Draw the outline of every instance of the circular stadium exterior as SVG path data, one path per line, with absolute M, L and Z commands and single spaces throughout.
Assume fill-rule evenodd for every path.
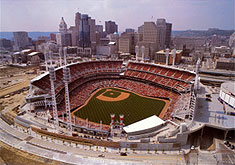
M 224 103 L 228 105 L 234 109 L 235 109 L 235 91 L 234 86 L 235 88 L 235 82 L 225 82 L 222 84 L 221 85 L 219 97 L 220 100 Z
M 99 89 L 104 88 L 117 88 L 129 91 L 142 96 L 161 99 L 169 101 L 169 105 L 165 111 L 165 113 L 158 116 L 163 120 L 170 120 L 176 110 L 189 109 L 191 105 L 190 104 L 191 97 L 194 95 L 193 88 L 195 76 L 195 72 L 168 66 L 149 63 L 144 63 L 129 61 L 126 65 L 123 61 L 117 60 L 102 60 L 100 61 L 88 61 L 66 65 L 70 70 L 71 77 L 68 88 L 71 112 L 85 105 L 92 94 Z M 53 114 L 53 105 L 50 78 L 48 71 L 32 80 L 30 86 L 30 92 L 25 101 L 31 105 L 30 111 L 38 114 L 47 112 L 49 111 L 52 120 L 57 118 Z M 59 123 L 66 126 L 67 120 L 66 116 L 65 89 L 63 78 L 63 67 L 55 68 L 55 76 L 54 87 Z M 72 115 L 71 123 L 74 131 L 95 131 L 101 133 L 110 133 L 110 125 L 106 123 L 106 124 L 91 121 L 87 118 L 82 118 L 78 116 Z M 188 120 L 193 118 L 193 112 L 187 115 Z M 120 114 L 116 114 L 117 118 Z M 125 124 L 125 116 L 124 118 L 124 126 Z M 109 116 L 110 124 L 111 120 Z

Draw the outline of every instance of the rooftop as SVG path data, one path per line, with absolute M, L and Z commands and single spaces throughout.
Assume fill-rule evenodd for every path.
M 164 121 L 155 115 L 152 116 L 147 118 L 134 123 L 127 126 L 123 128 L 127 133 L 137 132 L 140 131 L 145 130 L 156 127 L 160 125 L 165 123 L 165 121 Z

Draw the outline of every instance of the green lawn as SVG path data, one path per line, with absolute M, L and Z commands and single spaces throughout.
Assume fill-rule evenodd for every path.
M 76 112 L 75 111 L 75 115 L 80 117 L 84 119 L 88 118 L 90 122 L 91 121 L 99 123 L 101 120 L 103 124 L 105 124 L 109 125 L 110 123 L 110 114 L 115 114 L 115 121 L 118 120 L 119 122 L 119 114 L 124 114 L 124 124 L 127 125 L 141 120 L 151 116 L 155 114 L 156 115 L 158 116 L 161 112 L 165 105 L 165 102 L 160 100 L 153 99 L 144 97 L 142 97 L 131 92 L 128 92 L 130 95 L 127 99 L 119 101 L 114 102 L 102 101 L 95 98 L 102 93 L 104 93 L 105 89 L 102 89 L 93 96 L 90 100 L 87 105 L 86 105 Z M 105 92 L 106 96 L 113 97 L 121 93 L 117 92 L 114 91 L 127 92 L 127 91 L 115 88 L 105 88 L 108 89 L 113 89 L 115 94 L 111 96 L 109 96 L 110 92 Z

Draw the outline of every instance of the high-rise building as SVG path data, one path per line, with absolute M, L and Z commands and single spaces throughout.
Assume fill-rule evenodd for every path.
M 59 25 L 59 33 L 56 34 L 56 41 L 58 45 L 63 47 L 67 46 L 71 46 L 72 44 L 72 36 L 70 32 L 68 32 L 67 25 L 65 22 L 63 16 Z
M 96 25 L 95 28 L 96 28 L 96 32 L 102 33 L 103 31 L 103 25 Z
M 81 13 L 77 12 L 75 15 L 75 26 L 79 32 L 79 28 L 81 17 Z
M 168 23 L 167 23 L 165 19 L 157 19 L 157 36 L 158 42 L 157 40 L 159 47 L 159 49 L 165 49 L 167 47 L 169 48 L 170 47 L 171 35 L 172 24 Z
M 171 23 L 166 23 L 166 37 L 165 42 L 166 48 L 170 48 L 171 44 L 171 39 L 172 25 Z
M 81 13 L 77 12 L 75 15 L 75 26 L 76 40 L 76 45 L 79 45 L 79 29 L 81 17 Z
M 11 50 L 12 46 L 11 40 L 10 40 L 3 38 L 1 39 L 0 40 L 0 49 L 5 50 Z
M 62 33 L 66 33 L 68 29 L 67 28 L 67 24 L 65 22 L 63 16 L 59 25 L 59 32 Z
M 29 40 L 28 33 L 23 31 L 19 31 L 17 32 L 13 32 L 14 40 L 14 46 L 15 50 L 20 50 L 26 48 L 29 44 Z
M 89 16 L 88 22 L 90 27 L 90 34 L 91 48 L 92 54 L 95 54 L 96 52 L 96 30 L 95 19 L 91 19 Z
M 72 40 L 71 33 L 57 33 L 56 35 L 56 39 L 57 45 L 63 47 L 72 46 Z
M 90 27 L 90 38 L 91 42 L 96 42 L 96 30 L 95 19 L 91 19 L 89 16 L 88 22 Z
M 122 53 L 127 53 L 134 54 L 135 52 L 135 46 L 137 41 L 137 37 L 136 33 L 132 32 L 125 32 L 121 34 L 119 40 L 119 52 Z
M 82 14 L 81 17 L 79 28 L 79 46 L 83 48 L 90 47 L 91 47 L 90 31 L 89 18 L 87 14 Z
M 77 26 L 70 26 L 69 31 L 70 35 L 71 33 L 72 46 L 77 46 L 78 33 L 76 27 Z
M 158 50 L 157 33 L 157 28 L 155 23 L 153 22 L 144 22 L 144 25 L 138 27 L 138 32 L 137 37 L 138 39 L 137 46 L 139 46 L 139 52 L 139 56 L 142 56 L 142 50 L 140 48 L 143 47 L 144 47 L 144 58 L 147 59 L 153 59 L 156 51 Z
M 131 32 L 135 32 L 135 30 L 131 28 L 127 28 L 125 31 L 125 32 L 130 33 Z
M 105 21 L 105 30 L 107 34 L 112 34 L 116 32 L 118 32 L 118 25 L 113 21 Z

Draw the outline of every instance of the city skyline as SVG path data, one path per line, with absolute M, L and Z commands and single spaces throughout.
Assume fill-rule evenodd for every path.
M 17 1 L 13 0 L 9 1 L 5 0 L 1 0 L 1 26 L 0 31 L 40 31 L 44 32 L 49 31 L 58 31 L 58 24 L 63 16 L 68 26 L 73 26 L 75 23 L 75 13 L 78 12 L 89 14 L 92 18 L 96 19 L 96 24 L 104 25 L 106 20 L 107 21 L 111 20 L 116 22 L 119 27 L 119 31 L 123 31 L 127 28 L 132 28 L 136 29 L 145 22 L 150 21 L 155 22 L 159 18 L 164 18 L 173 24 L 172 30 L 186 30 L 190 29 L 197 30 L 205 30 L 209 28 L 217 28 L 229 30 L 234 28 L 234 1 L 232 0 L 223 1 L 217 0 L 179 0 L 175 1 L 171 0 L 162 1 L 158 0 L 141 0 L 137 2 L 131 0 L 127 1 L 121 0 L 118 3 L 110 0 L 89 0 L 85 2 L 79 0 L 77 1 L 72 0 L 69 3 L 64 0 L 60 0 L 56 1 L 52 0 L 47 1 L 43 0 L 38 1 L 26 0 Z

